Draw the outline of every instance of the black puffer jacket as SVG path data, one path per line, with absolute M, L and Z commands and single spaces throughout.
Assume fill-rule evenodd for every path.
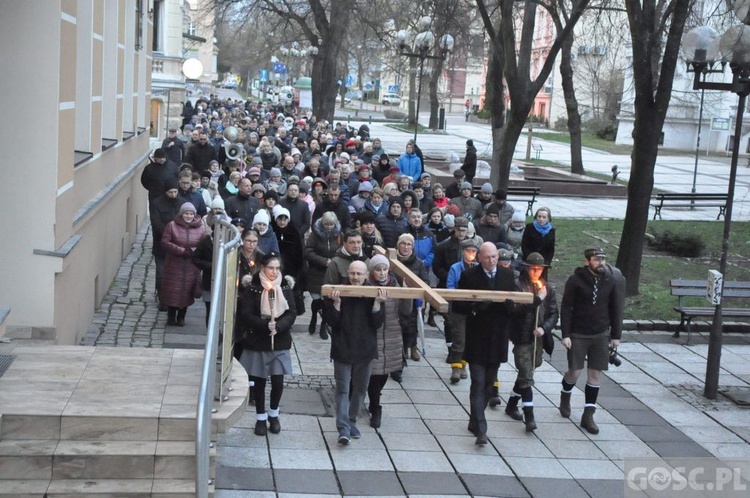
M 237 314 L 238 322 L 238 330 L 241 335 L 242 348 L 254 351 L 272 351 L 271 346 L 270 333 L 268 326 L 270 318 L 261 318 L 261 297 L 263 290 L 260 280 L 260 276 L 256 274 L 252 277 L 246 276 L 242 283 L 243 287 L 239 298 Z M 296 319 L 296 312 L 295 301 L 292 290 L 294 282 L 292 278 L 286 276 L 281 287 L 289 309 L 276 319 L 276 334 L 274 338 L 274 351 L 289 350 L 292 344 L 291 329 Z
M 352 364 L 369 362 L 378 357 L 377 342 L 377 329 L 383 325 L 385 318 L 385 307 L 381 304 L 379 311 L 373 313 L 374 298 L 359 298 L 345 297 L 341 299 L 340 311 L 335 309 L 333 301 L 327 298 L 324 301 L 323 317 L 325 322 L 331 326 L 331 360 Z
M 395 248 L 398 237 L 406 231 L 407 219 L 402 215 L 397 218 L 393 217 L 388 211 L 387 214 L 378 216 L 376 219 L 376 225 L 382 236 L 384 244 L 386 248 Z
M 601 276 L 595 277 L 587 267 L 580 267 L 576 269 L 571 277 L 567 280 L 561 304 L 560 311 L 562 338 L 569 337 L 573 333 L 585 335 L 595 335 L 609 330 L 610 338 L 620 340 L 622 333 L 622 323 L 625 295 L 625 279 L 619 269 L 606 264 L 605 271 Z M 597 283 L 597 298 L 595 304 L 593 299 L 595 279 L 599 279 Z

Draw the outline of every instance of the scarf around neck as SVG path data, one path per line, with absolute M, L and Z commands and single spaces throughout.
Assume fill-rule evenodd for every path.
M 261 317 L 266 318 L 271 318 L 276 319 L 289 309 L 288 304 L 283 294 L 281 287 L 283 280 L 282 274 L 278 273 L 276 279 L 272 280 L 268 279 L 262 271 L 258 273 L 263 290 L 261 297 Z M 272 304 L 271 296 L 275 297 Z M 272 306 L 273 304 L 273 314 L 271 305 Z
M 544 225 L 540 225 L 537 220 L 534 220 L 533 225 L 536 230 L 543 236 L 545 236 L 551 231 L 552 227 L 551 223 L 549 222 L 545 223 Z

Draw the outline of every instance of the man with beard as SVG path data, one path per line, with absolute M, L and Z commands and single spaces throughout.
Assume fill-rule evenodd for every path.
M 601 372 L 608 370 L 610 346 L 614 351 L 618 347 L 622 332 L 622 325 L 625 291 L 625 280 L 619 270 L 606 264 L 606 254 L 602 248 L 589 248 L 584 251 L 585 266 L 577 268 L 566 283 L 560 310 L 561 320 L 562 344 L 568 351 L 568 370 L 563 376 L 560 406 L 560 412 L 563 417 L 569 417 L 571 412 L 570 398 L 577 380 L 585 364 L 588 367 L 584 410 L 580 425 L 590 433 L 596 434 L 600 431 L 594 420 L 594 416 L 601 378 Z

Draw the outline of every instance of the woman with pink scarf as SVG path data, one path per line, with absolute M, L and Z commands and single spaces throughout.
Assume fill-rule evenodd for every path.
M 242 278 L 242 289 L 239 301 L 237 315 L 239 336 L 243 350 L 240 357 L 240 362 L 246 370 L 250 380 L 255 383 L 252 389 L 256 407 L 256 422 L 254 433 L 259 436 L 265 436 L 268 430 L 277 435 L 281 429 L 279 418 L 279 405 L 283 391 L 284 375 L 293 373 L 290 352 L 292 341 L 290 332 L 296 318 L 295 301 L 293 295 L 294 280 L 290 277 L 282 277 L 280 257 L 278 253 L 271 253 L 263 256 L 260 261 L 260 271 L 253 276 L 247 275 Z M 271 379 L 271 393 L 268 413 L 265 407 L 265 387 L 269 375 Z

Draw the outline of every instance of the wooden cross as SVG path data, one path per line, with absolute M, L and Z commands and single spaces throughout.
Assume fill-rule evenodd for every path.
M 408 287 L 388 287 L 388 297 L 395 299 L 422 299 L 428 302 L 439 312 L 443 313 L 448 311 L 448 301 L 479 301 L 504 302 L 509 299 L 519 303 L 533 303 L 534 294 L 527 292 L 493 291 L 481 290 L 447 289 L 436 289 L 431 287 L 397 259 L 397 254 L 395 249 L 386 250 L 379 246 L 375 246 L 374 251 L 389 258 L 392 270 L 401 277 Z M 324 285 L 320 291 L 323 296 L 329 297 L 334 289 L 339 291 L 340 297 L 377 297 L 378 286 Z

